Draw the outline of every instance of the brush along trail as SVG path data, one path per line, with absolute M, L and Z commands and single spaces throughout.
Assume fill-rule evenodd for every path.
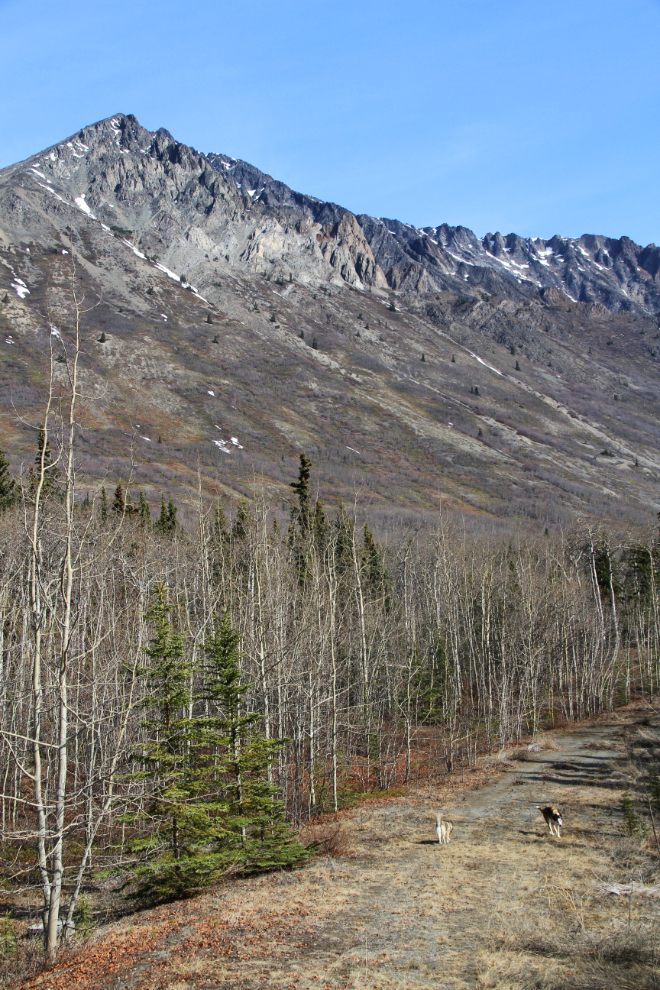
M 579 727 L 545 734 L 531 745 L 479 760 L 478 765 L 441 788 L 377 802 L 366 801 L 337 817 L 344 846 L 343 856 L 320 856 L 297 872 L 239 880 L 187 901 L 145 911 L 100 930 L 84 947 L 61 958 L 54 968 L 22 986 L 54 990 L 176 990 L 278 988 L 353 988 L 601 986 L 593 976 L 593 946 L 632 931 L 645 932 L 657 924 L 660 898 L 651 892 L 649 868 L 657 876 L 657 861 L 624 838 L 621 799 L 630 766 L 629 736 L 641 720 L 655 725 L 657 708 L 640 706 Z M 647 986 L 642 951 L 638 961 L 609 962 L 610 986 Z M 552 803 L 560 808 L 565 822 L 561 840 L 551 837 L 536 806 Z M 455 824 L 450 845 L 439 846 L 435 833 L 436 811 Z M 635 897 L 609 893 L 606 886 L 627 880 L 634 883 Z M 641 862 L 651 864 L 643 876 Z

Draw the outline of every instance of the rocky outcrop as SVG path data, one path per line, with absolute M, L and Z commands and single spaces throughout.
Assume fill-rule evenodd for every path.
M 552 289 L 572 302 L 602 306 L 610 312 L 660 314 L 660 249 L 652 244 L 643 248 L 624 236 L 618 240 L 596 235 L 545 240 L 491 232 L 480 240 L 467 227 L 443 225 L 419 229 L 400 221 L 353 214 L 339 206 L 296 192 L 248 163 L 217 153 L 204 154 L 175 140 L 167 130 L 146 131 L 133 116 L 120 114 L 84 128 L 71 138 L 22 163 L 0 172 L 0 236 L 6 243 L 38 237 L 46 244 L 57 243 L 72 208 L 127 238 L 136 249 L 174 271 L 182 272 L 206 286 L 223 270 L 234 268 L 308 282 L 341 280 L 347 284 L 420 296 L 447 291 L 458 295 L 479 292 L 516 300 L 538 298 Z

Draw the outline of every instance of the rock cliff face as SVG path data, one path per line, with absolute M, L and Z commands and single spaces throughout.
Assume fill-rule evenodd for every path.
M 3 226 L 7 239 L 56 238 L 63 214 L 69 206 L 113 231 L 123 233 L 140 252 L 178 273 L 182 272 L 204 285 L 219 268 L 237 268 L 251 273 L 265 269 L 277 278 L 293 275 L 302 280 L 341 280 L 368 286 L 386 285 L 360 225 L 350 213 L 321 203 L 315 211 L 307 208 L 308 198 L 301 197 L 241 162 L 226 169 L 223 156 L 205 156 L 175 141 L 167 131 L 147 132 L 132 116 L 119 115 L 81 130 L 78 135 L 0 174 L 0 186 L 3 190 Z
M 488 233 L 481 241 L 466 227 L 451 227 L 446 224 L 419 229 L 398 221 L 359 215 L 357 219 L 373 255 L 375 264 L 381 271 L 368 284 L 385 284 L 396 291 L 421 293 L 439 290 L 462 291 L 461 283 L 493 293 L 513 295 L 537 295 L 545 288 L 557 288 L 575 302 L 600 303 L 608 309 L 655 314 L 660 312 L 660 249 L 652 244 L 643 248 L 625 237 L 618 240 L 594 235 L 585 235 L 577 239 L 554 237 L 550 240 L 524 239 L 513 233 L 506 236 Z M 208 157 L 215 170 L 233 178 L 238 188 L 246 189 L 252 201 L 272 209 L 285 208 L 295 213 L 301 213 L 323 225 L 336 227 L 339 219 L 348 212 L 339 207 L 298 193 L 244 162 L 211 153 Z
M 164 129 L 149 133 L 131 116 L 119 115 L 82 129 L 76 136 L 0 172 L 0 430 L 15 467 L 32 459 L 52 349 L 55 384 L 65 384 L 74 292 L 83 298 L 81 376 L 86 406 L 81 479 L 137 480 L 154 500 L 170 489 L 183 498 L 201 470 L 204 491 L 237 496 L 252 489 L 256 476 L 285 493 L 301 448 L 314 458 L 321 486 L 333 496 L 353 497 L 357 487 L 389 511 L 424 511 L 452 505 L 470 513 L 520 516 L 540 522 L 566 521 L 577 514 L 624 519 L 655 517 L 660 466 L 659 389 L 660 254 L 657 248 L 598 236 L 543 241 L 490 233 L 481 240 L 463 226 L 414 228 L 402 222 L 359 215 L 294 191 L 245 162 L 183 146 Z
M 147 132 L 134 117 L 119 115 L 82 129 L 76 136 L 0 174 L 5 237 L 54 236 L 58 223 L 54 217 L 69 205 L 115 230 L 124 230 L 138 250 L 177 272 L 183 270 L 203 285 L 218 267 L 254 272 L 265 270 L 277 278 L 292 276 L 304 281 L 332 281 L 416 295 L 441 291 L 463 292 L 476 289 L 513 298 L 541 297 L 544 289 L 554 288 L 575 302 L 601 304 L 611 311 L 660 314 L 660 250 L 654 244 L 643 248 L 624 237 L 618 240 L 588 234 L 573 240 L 556 236 L 548 241 L 490 232 L 481 241 L 467 228 L 442 226 L 417 229 L 400 221 L 354 215 L 338 206 L 298 193 L 245 162 L 219 154 L 204 155 L 174 140 L 168 131 Z

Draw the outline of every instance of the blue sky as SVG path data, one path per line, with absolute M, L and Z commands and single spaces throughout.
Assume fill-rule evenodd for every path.
M 161 126 L 199 150 L 223 152 L 247 160 L 297 189 L 361 212 L 400 219 L 417 225 L 464 224 L 480 235 L 497 230 L 529 236 L 576 235 L 587 232 L 630 237 L 639 243 L 660 242 L 659 152 L 660 148 L 660 0 L 409 0 L 405 3 L 382 0 L 286 0 L 189 4 L 167 0 L 110 0 L 104 4 L 65 0 L 0 0 L 0 167 L 28 157 L 88 124 L 117 112 L 133 113 L 150 130 Z

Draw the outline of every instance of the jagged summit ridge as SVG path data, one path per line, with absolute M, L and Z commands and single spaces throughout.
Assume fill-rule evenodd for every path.
M 643 248 L 625 236 L 619 239 L 587 234 L 577 238 L 566 238 L 556 235 L 547 241 L 541 238 L 523 238 L 516 234 L 487 233 L 481 240 L 468 228 L 446 224 L 417 228 L 397 220 L 358 214 L 357 219 L 390 288 L 413 291 L 457 288 L 456 279 L 484 288 L 498 288 L 497 281 L 534 290 L 553 288 L 564 293 L 575 302 L 598 303 L 613 311 L 621 309 L 651 313 L 659 312 L 660 282 L 660 250 L 653 243 Z M 297 192 L 245 162 L 212 152 L 207 156 L 214 169 L 232 178 L 239 189 L 245 190 L 250 199 L 272 208 L 284 207 L 303 212 L 321 224 L 337 224 L 347 211 L 342 207 Z
M 397 220 L 353 214 L 342 207 L 296 191 L 248 163 L 220 153 L 203 154 L 179 142 L 164 128 L 150 133 L 131 115 L 118 114 L 90 126 L 50 149 L 0 173 L 0 184 L 27 182 L 42 190 L 44 205 L 71 204 L 109 227 L 129 230 L 132 244 L 174 272 L 183 270 L 203 285 L 219 266 L 247 271 L 270 270 L 276 275 L 293 273 L 300 281 L 342 281 L 360 288 L 425 295 L 443 291 L 463 293 L 478 290 L 507 297 L 536 296 L 551 288 L 577 302 L 601 304 L 611 311 L 625 310 L 649 314 L 660 313 L 660 250 L 653 244 L 643 248 L 627 238 L 614 239 L 596 235 L 545 240 L 489 233 L 482 240 L 466 227 L 444 225 L 417 228 Z M 3 217 L 20 215 L 25 205 L 5 200 Z M 21 225 L 25 235 L 35 235 L 35 217 Z

